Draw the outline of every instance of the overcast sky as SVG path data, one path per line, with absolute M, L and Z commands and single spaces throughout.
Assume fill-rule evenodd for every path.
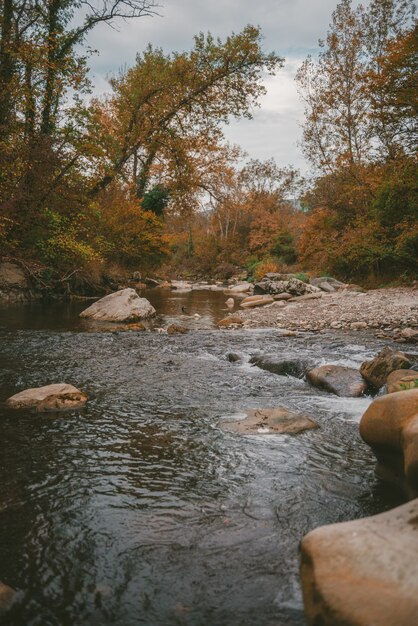
M 166 52 L 189 49 L 193 42 L 193 35 L 201 31 L 211 31 L 213 35 L 223 38 L 232 32 L 239 32 L 246 24 L 260 25 L 264 36 L 264 47 L 267 52 L 273 50 L 285 58 L 285 65 L 274 78 L 268 77 L 266 81 L 268 92 L 261 102 L 261 108 L 254 111 L 254 120 L 232 121 L 225 131 L 228 141 L 241 145 L 248 153 L 251 158 L 265 159 L 274 157 L 280 166 L 291 164 L 306 172 L 308 167 L 298 146 L 301 135 L 300 124 L 303 118 L 303 107 L 299 100 L 293 77 L 298 67 L 308 54 L 317 52 L 318 38 L 324 38 L 337 0 L 161 0 L 160 17 L 145 17 L 118 24 L 118 31 L 102 24 L 89 35 L 88 44 L 100 52 L 91 59 L 92 77 L 96 94 L 109 90 L 105 77 L 134 62 L 136 53 L 143 50 L 149 42 L 155 46 L 162 47 Z

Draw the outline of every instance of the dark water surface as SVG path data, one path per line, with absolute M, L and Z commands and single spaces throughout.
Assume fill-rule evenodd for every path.
M 355 366 L 381 348 L 379 341 L 361 333 L 308 335 L 302 338 L 281 338 L 276 331 L 213 331 L 213 320 L 224 316 L 224 294 L 205 291 L 181 294 L 154 291 L 148 296 L 163 316 L 159 324 L 175 320 L 195 330 L 186 335 L 172 336 L 150 332 L 107 332 L 76 317 L 86 303 L 9 307 L 0 309 L 0 580 L 19 590 L 17 602 L 1 623 L 17 626 L 177 625 L 192 626 L 302 626 L 304 622 L 298 575 L 298 544 L 303 535 L 316 526 L 371 515 L 397 504 L 394 494 L 383 489 L 374 477 L 374 457 L 358 436 L 358 421 L 371 399 L 342 399 L 311 388 L 302 380 L 270 374 L 247 364 L 251 354 L 267 352 Z M 310 414 L 322 427 L 297 436 L 239 436 L 220 429 L 219 424 L 224 417 L 239 416 L 247 408 L 283 406 Z M 3 401 L 16 391 L 55 382 L 70 382 L 88 393 L 90 400 L 85 409 L 69 413 L 40 415 L 6 410 Z M 225 357 L 230 350 L 242 354 L 244 361 L 232 364 Z M 182 317 L 181 307 L 202 317 Z

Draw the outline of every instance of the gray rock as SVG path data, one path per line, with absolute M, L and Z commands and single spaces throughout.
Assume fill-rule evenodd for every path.
M 293 435 L 298 434 L 306 430 L 319 428 L 318 424 L 308 416 L 292 412 L 285 408 L 278 408 L 256 409 L 248 410 L 246 419 L 240 420 L 222 421 L 221 426 L 228 431 L 240 434 L 289 434 Z
M 307 380 L 314 386 L 325 390 L 342 397 L 359 397 L 365 394 L 368 388 L 367 383 L 361 375 L 358 370 L 347 367 L 335 365 L 324 365 L 308 371 L 306 374 Z
M 261 356 L 255 356 L 250 359 L 250 363 L 265 370 L 278 375 L 287 376 L 292 376 L 298 378 L 303 378 L 308 370 L 312 367 L 313 363 L 311 361 L 299 359 L 286 359 L 274 356 L 275 355 L 265 355 Z
M 156 312 L 154 308 L 147 299 L 139 297 L 134 289 L 127 288 L 104 297 L 93 304 L 80 314 L 80 317 L 101 321 L 120 322 L 130 322 L 149 318 L 154 316 Z
M 34 409 L 39 412 L 76 409 L 84 406 L 88 399 L 87 395 L 71 385 L 63 383 L 58 383 L 36 388 L 31 388 L 18 393 L 9 398 L 6 402 L 6 406 L 13 409 Z
M 147 286 L 151 288 L 155 288 L 159 286 L 160 284 L 160 282 L 159 281 L 149 277 L 144 278 L 144 282 Z

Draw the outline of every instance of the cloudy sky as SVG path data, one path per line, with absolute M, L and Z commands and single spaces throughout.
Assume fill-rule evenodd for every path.
M 228 141 L 241 145 L 248 153 L 250 157 L 263 159 L 274 157 L 280 166 L 291 164 L 306 172 L 308 167 L 298 146 L 301 135 L 300 124 L 303 118 L 303 107 L 299 100 L 294 81 L 295 71 L 309 53 L 316 53 L 318 40 L 324 37 L 337 0 L 160 0 L 159 17 L 145 17 L 119 24 L 117 30 L 101 24 L 89 37 L 88 44 L 100 52 L 91 59 L 92 75 L 96 93 L 102 93 L 108 89 L 106 77 L 123 67 L 134 63 L 136 52 L 143 50 L 149 42 L 167 51 L 188 49 L 192 46 L 193 35 L 201 31 L 210 31 L 216 36 L 223 38 L 233 31 L 238 33 L 247 23 L 261 26 L 264 37 L 264 46 L 266 51 L 274 50 L 287 61 L 275 78 L 268 77 L 266 81 L 268 92 L 261 102 L 261 108 L 254 111 L 254 120 L 232 121 L 225 131 Z

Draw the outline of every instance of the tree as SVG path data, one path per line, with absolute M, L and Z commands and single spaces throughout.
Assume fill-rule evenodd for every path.
M 187 170 L 190 152 L 209 145 L 218 145 L 222 138 L 222 124 L 227 123 L 230 116 L 251 118 L 251 111 L 265 90 L 262 80 L 265 70 L 272 75 L 284 62 L 274 53 L 267 54 L 262 51 L 260 29 L 248 25 L 241 33 L 232 35 L 222 42 L 209 35 L 196 35 L 194 48 L 189 52 L 165 55 L 162 50 L 149 47 L 143 55 L 138 55 L 136 65 L 120 76 L 112 80 L 113 95 L 104 102 L 96 102 L 94 112 L 98 124 L 105 122 L 108 136 L 102 146 L 102 157 L 96 183 L 92 187 L 90 196 L 94 197 L 110 184 L 115 177 L 133 170 L 139 181 L 139 194 L 143 195 L 152 176 L 152 169 L 157 162 L 161 168 L 182 169 Z

